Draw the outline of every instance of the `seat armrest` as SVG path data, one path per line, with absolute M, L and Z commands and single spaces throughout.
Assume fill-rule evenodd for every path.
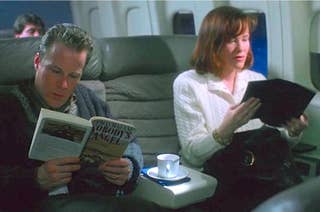
M 137 187 L 131 195 L 137 196 L 144 199 L 154 202 L 163 207 L 174 209 L 181 208 L 195 203 L 200 202 L 210 197 L 214 194 L 217 184 L 217 180 L 213 177 L 187 167 L 183 167 L 189 172 L 190 181 L 186 182 L 176 185 L 164 186 L 157 183 L 142 175 L 139 178 Z

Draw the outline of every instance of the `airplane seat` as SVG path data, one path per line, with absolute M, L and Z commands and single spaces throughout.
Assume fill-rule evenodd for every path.
M 117 118 L 134 124 L 137 128 L 137 136 L 141 146 L 144 157 L 145 166 L 151 166 L 156 164 L 156 155 L 160 153 L 178 153 L 179 145 L 174 118 L 172 84 L 174 79 L 178 72 L 183 71 L 189 68 L 189 62 L 196 40 L 196 36 L 190 35 L 175 35 L 173 36 L 146 36 L 126 37 L 104 38 L 95 39 L 95 46 L 91 54 L 87 65 L 82 77 L 81 83 L 93 90 L 97 94 L 109 104 L 113 115 Z M 33 58 L 39 46 L 40 38 L 31 38 L 13 39 L 0 39 L 0 72 L 1 76 L 0 81 L 0 92 L 7 92 L 10 86 L 15 84 L 19 81 L 33 78 L 35 73 L 33 65 Z
M 0 49 L 3 51 L 0 51 L 0 70 L 1 76 L 0 81 L 0 85 L 11 85 L 15 84 L 19 81 L 29 79 L 34 77 L 35 73 L 33 62 L 34 55 L 38 50 L 40 42 L 40 37 L 29 37 L 27 38 L 23 38 L 17 39 L 13 38 L 0 40 Z M 102 72 L 102 63 L 100 57 L 100 50 L 95 46 L 91 54 L 87 64 L 86 68 L 83 73 L 82 80 L 97 80 Z
M 176 34 L 186 34 L 195 35 L 194 16 L 192 12 L 190 11 L 178 11 L 174 14 L 173 19 L 173 33 Z
M 103 72 L 101 78 L 105 85 L 106 91 L 106 100 L 110 106 L 112 113 L 120 119 L 134 124 L 137 128 L 137 136 L 144 155 L 145 166 L 149 167 L 156 164 L 156 155 L 162 153 L 178 153 L 179 149 L 179 144 L 174 117 L 173 106 L 173 97 L 172 84 L 178 72 L 189 68 L 189 60 L 191 56 L 196 39 L 196 36 L 180 36 L 142 36 L 119 38 L 106 38 L 100 40 L 99 45 L 103 51 Z
M 320 177 L 316 177 L 279 193 L 268 199 L 256 207 L 252 212 L 271 212 L 269 211 L 278 212 L 284 212 L 288 211 L 293 212 L 301 212 L 305 211 L 310 212 L 316 212 L 320 211 L 320 203 L 319 199 L 320 193 L 319 186 L 320 188 Z
M 31 78 L 34 76 L 33 60 L 33 56 L 36 51 L 39 44 L 39 38 L 31 38 L 15 39 L 13 38 L 0 40 L 0 49 L 3 51 L 0 51 L 0 70 L 1 74 L 0 83 L 1 85 L 5 85 L 14 84 L 19 81 Z
M 13 38 L 14 36 L 14 34 L 13 29 L 0 29 L 0 39 L 4 39 Z
M 320 28 L 320 12 L 318 12 L 313 16 L 310 28 L 310 40 L 309 38 L 310 46 L 310 50 L 309 48 L 310 54 L 310 59 L 311 79 L 314 86 L 319 90 L 320 88 L 320 64 L 319 60 L 320 54 L 320 40 L 319 36 Z

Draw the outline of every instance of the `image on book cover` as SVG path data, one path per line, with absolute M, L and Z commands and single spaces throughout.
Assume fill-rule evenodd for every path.
M 123 154 L 129 143 L 133 138 L 135 129 L 133 126 L 126 125 L 115 122 L 107 122 L 103 120 L 96 120 L 92 122 L 93 126 L 93 129 L 89 139 L 83 152 L 81 156 L 81 160 L 91 163 L 98 163 L 106 161 L 112 159 L 116 158 L 120 158 Z
M 81 128 L 80 126 L 76 126 L 53 120 L 47 120 L 44 124 L 43 128 L 42 129 L 42 133 L 52 136 L 59 137 L 66 140 L 67 141 L 72 141 L 77 143 L 81 143 L 86 132 L 86 129 Z

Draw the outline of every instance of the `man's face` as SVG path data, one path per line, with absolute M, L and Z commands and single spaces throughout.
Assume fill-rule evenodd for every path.
M 82 73 L 83 69 L 85 65 L 87 55 L 87 51 L 85 50 L 78 52 L 76 50 L 69 48 L 64 45 L 60 43 L 54 43 L 45 55 L 41 59 L 39 54 L 37 53 L 34 58 L 34 65 L 36 73 L 35 78 L 35 86 L 37 90 L 48 105 L 54 108 L 58 108 L 65 104 L 70 97 L 73 93 L 77 84 L 80 80 Z
M 33 24 L 26 24 L 23 30 L 20 34 L 15 34 L 15 38 L 34 37 L 37 37 L 41 35 L 41 27 L 37 26 Z

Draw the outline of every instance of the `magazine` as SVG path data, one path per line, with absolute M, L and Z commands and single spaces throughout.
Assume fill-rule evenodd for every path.
M 87 120 L 77 116 L 54 111 L 42 108 L 41 110 L 33 136 L 29 151 L 29 158 L 37 160 L 45 161 L 53 159 L 71 156 L 80 157 L 82 161 L 90 162 L 92 163 L 105 161 L 114 158 L 121 158 L 127 146 L 134 136 L 135 128 L 133 125 L 109 118 L 97 116 L 93 117 L 89 120 Z
M 286 123 L 286 121 L 292 118 L 298 118 L 304 111 L 314 96 L 315 92 L 296 83 L 281 79 L 272 79 L 268 80 L 252 81 L 249 82 L 245 93 L 241 103 L 247 100 L 251 97 L 259 98 L 262 104 L 256 113 L 253 118 L 259 118 L 265 123 L 272 126 L 280 126 Z

